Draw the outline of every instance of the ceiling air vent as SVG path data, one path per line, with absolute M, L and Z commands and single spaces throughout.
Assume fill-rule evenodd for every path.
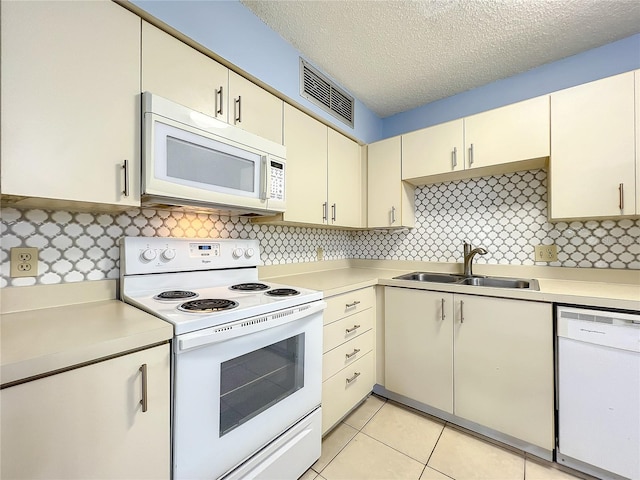
M 317 70 L 300 57 L 300 94 L 304 97 L 339 119 L 351 127 L 354 127 L 354 98 L 350 96 L 340 89 Z

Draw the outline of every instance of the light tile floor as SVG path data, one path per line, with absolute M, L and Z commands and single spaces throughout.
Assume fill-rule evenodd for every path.
M 323 439 L 321 458 L 299 480 L 452 480 L 499 480 L 503 479 L 532 480 L 572 480 L 592 477 L 572 475 L 543 460 L 535 460 L 517 451 L 511 450 L 481 439 L 443 421 L 372 395 Z

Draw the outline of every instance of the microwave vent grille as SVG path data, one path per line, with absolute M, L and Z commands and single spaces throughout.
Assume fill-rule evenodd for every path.
M 350 127 L 354 127 L 354 98 L 342 90 L 334 83 L 304 60 L 300 58 L 300 95 L 305 98 L 342 121 Z

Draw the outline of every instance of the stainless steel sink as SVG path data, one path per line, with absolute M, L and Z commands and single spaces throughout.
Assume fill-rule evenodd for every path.
M 443 283 L 500 288 L 507 288 L 524 289 L 539 290 L 539 285 L 536 279 L 507 278 L 503 277 L 477 276 L 465 277 L 464 275 L 443 273 L 423 272 L 412 272 L 412 273 L 394 277 L 394 279 L 437 283 Z
M 460 275 L 441 273 L 419 272 L 413 272 L 413 273 L 402 275 L 403 276 L 394 277 L 394 279 L 408 280 L 426 282 L 449 283 L 454 283 L 459 281 L 465 278 L 464 276 Z

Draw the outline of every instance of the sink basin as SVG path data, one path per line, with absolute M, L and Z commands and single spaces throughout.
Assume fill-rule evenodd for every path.
M 500 288 L 510 288 L 529 289 L 540 290 L 536 280 L 528 280 L 512 278 L 482 277 L 472 277 L 470 278 L 465 278 L 459 282 L 459 284 Z
M 449 283 L 454 283 L 459 281 L 465 278 L 465 277 L 461 275 L 441 273 L 419 272 L 413 272 L 413 273 L 402 275 L 403 276 L 394 277 L 394 279 L 408 280 L 426 282 Z
M 525 279 L 500 277 L 478 276 L 466 277 L 463 275 L 455 274 L 424 272 L 413 272 L 411 273 L 395 277 L 393 279 L 425 282 L 442 283 L 477 286 L 500 288 L 507 288 L 524 289 L 539 290 L 539 285 L 536 279 Z

